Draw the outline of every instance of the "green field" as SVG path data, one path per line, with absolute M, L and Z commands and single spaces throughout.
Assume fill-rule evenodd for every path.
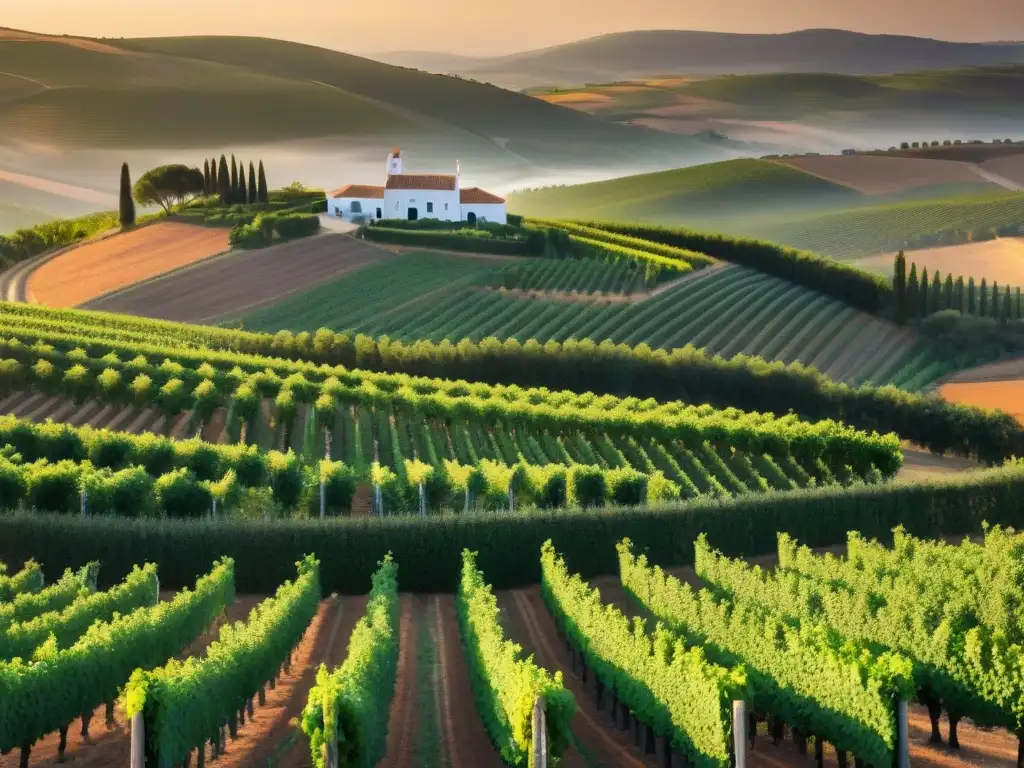
M 966 230 L 1024 224 L 1024 193 L 997 191 L 991 186 L 964 184 L 933 185 L 890 196 L 867 196 L 770 160 L 733 160 L 665 172 L 624 177 L 603 182 L 523 191 L 508 196 L 510 210 L 529 216 L 678 225 L 771 241 L 842 259 L 901 249 L 909 238 L 952 229 Z
M 374 263 L 336 280 L 231 321 L 226 325 L 236 325 L 240 322 L 245 328 L 254 330 L 303 329 L 329 328 L 341 331 L 369 317 L 383 319 L 395 315 L 402 316 L 409 302 L 429 300 L 430 295 L 439 290 L 455 290 L 476 278 L 486 279 L 505 263 L 506 259 L 489 260 L 422 252 L 411 253 Z
M 864 199 L 859 193 L 788 166 L 764 160 L 740 159 L 571 186 L 552 187 L 515 193 L 508 196 L 509 209 L 523 215 L 547 218 L 571 218 L 615 220 L 646 220 L 664 222 L 719 221 L 734 215 L 774 211 L 817 209 L 850 205 Z
M 750 224 L 748 234 L 841 259 L 846 259 L 873 253 L 899 250 L 910 237 L 951 229 L 972 230 L 1016 224 L 1024 225 L 1024 193 L 1003 192 L 965 197 L 952 197 L 856 208 L 783 220 L 776 223 Z

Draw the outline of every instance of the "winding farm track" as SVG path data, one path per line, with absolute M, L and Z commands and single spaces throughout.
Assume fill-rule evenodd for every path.
M 392 257 L 388 252 L 342 234 L 323 234 L 257 250 L 233 252 L 124 289 L 84 304 L 83 308 L 124 313 L 182 322 L 213 323 L 277 301 L 333 279 L 375 261 Z

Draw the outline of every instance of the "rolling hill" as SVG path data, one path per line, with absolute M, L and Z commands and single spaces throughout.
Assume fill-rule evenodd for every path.
M 680 73 L 694 75 L 768 73 L 773 72 L 831 72 L 843 74 L 877 74 L 914 70 L 1024 62 L 1024 44 L 961 43 L 905 36 L 864 34 L 842 30 L 816 29 L 780 34 L 742 34 L 676 30 L 642 30 L 609 34 L 533 51 L 463 63 L 459 73 L 519 88 L 542 84 L 575 84 Z M 402 52 L 393 55 L 382 54 L 379 58 L 425 68 L 436 61 L 436 54 Z
M 49 220 L 53 217 L 42 211 L 15 205 L 0 201 L 0 235 L 22 228 L 28 228 Z
M 396 67 L 339 52 L 277 40 L 237 37 L 198 37 L 113 40 L 108 41 L 42 37 L 10 32 L 0 35 L 0 133 L 7 141 L 68 147 L 189 147 L 343 136 L 349 146 L 371 139 L 378 146 L 409 137 L 426 137 L 510 156 L 553 161 L 593 156 L 599 146 L 602 156 L 626 158 L 646 153 L 683 153 L 693 144 L 643 128 L 618 125 L 490 85 Z

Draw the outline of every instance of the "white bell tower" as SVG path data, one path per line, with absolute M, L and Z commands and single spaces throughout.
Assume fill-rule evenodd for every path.
M 403 173 L 403 163 L 399 147 L 394 147 L 388 158 L 387 171 L 387 175 L 389 176 Z

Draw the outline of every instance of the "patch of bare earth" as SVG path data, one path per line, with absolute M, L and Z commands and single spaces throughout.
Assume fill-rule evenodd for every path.
M 57 307 L 72 307 L 110 292 L 202 260 L 229 249 L 227 229 L 204 227 L 174 222 L 160 222 L 155 224 L 74 248 L 42 265 L 29 276 L 27 290 L 30 301 Z
M 816 176 L 854 189 L 867 195 L 889 195 L 920 187 L 942 184 L 963 183 L 977 183 L 983 180 L 968 165 L 942 160 L 923 159 L 869 155 L 839 156 L 822 155 L 786 158 L 779 162 L 799 169 Z
M 907 261 L 917 264 L 919 273 L 924 266 L 932 273 L 937 269 L 944 275 L 951 273 L 968 279 L 974 277 L 976 282 L 986 279 L 990 285 L 995 280 L 1001 285 L 1024 286 L 1024 237 L 1004 237 L 991 240 L 949 246 L 906 251 Z M 887 274 L 891 273 L 895 253 L 875 255 L 859 259 L 851 263 L 864 269 Z
M 1024 185 L 1024 147 L 1022 147 L 1022 153 L 985 161 L 980 165 L 983 169 L 999 175 L 1019 184 Z
M 0 29 L 0 41 L 7 42 L 39 42 L 54 43 L 84 50 L 119 55 L 133 55 L 131 52 L 91 39 L 51 35 L 45 35 L 9 29 Z
M 399 625 L 400 647 L 396 683 L 389 716 L 386 755 L 378 768 L 416 768 L 415 740 L 418 722 L 417 700 L 418 696 L 417 651 L 418 628 L 424 607 L 419 598 L 407 594 L 401 596 L 401 608 Z
M 386 251 L 341 234 L 325 234 L 293 241 L 263 249 L 233 253 L 222 258 L 213 259 L 90 302 L 87 308 L 183 322 L 212 323 L 224 318 L 236 317 L 247 311 L 274 303 L 284 298 L 329 281 L 345 273 L 389 256 Z
M 940 395 L 951 402 L 977 406 L 989 409 L 997 409 L 1012 415 L 1024 424 L 1024 378 L 1015 380 L 978 382 L 952 382 L 942 385 L 939 390 Z
M 428 598 L 428 624 L 434 640 L 439 666 L 439 709 L 442 750 L 442 764 L 448 768 L 501 768 L 503 764 L 486 733 L 475 702 L 460 636 L 454 597 L 450 595 L 435 595 Z

